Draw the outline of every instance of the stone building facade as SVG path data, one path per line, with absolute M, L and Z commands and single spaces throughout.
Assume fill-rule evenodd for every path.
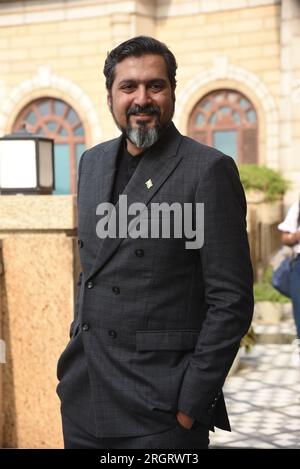
M 293 183 L 285 201 L 287 205 L 299 195 L 300 186 L 300 0 L 44 0 L 16 1 L 0 0 L 0 137 L 19 129 L 26 123 L 29 130 L 55 138 L 55 161 L 56 193 L 61 196 L 0 196 L 0 263 L 2 267 L 0 274 L 0 339 L 6 341 L 6 362 L 0 365 L 0 447 L 53 448 L 62 446 L 58 399 L 55 394 L 55 370 L 57 359 L 67 341 L 68 326 L 72 315 L 78 268 L 76 254 L 76 215 L 75 200 L 77 166 L 83 149 L 119 135 L 107 107 L 105 85 L 102 70 L 107 52 L 122 41 L 139 34 L 152 35 L 166 43 L 174 53 L 178 62 L 175 122 L 181 132 L 219 148 L 232 156 L 238 164 L 256 163 L 280 170 Z
M 57 193 L 71 193 L 76 191 L 76 167 L 83 148 L 118 135 L 106 105 L 106 94 L 102 69 L 107 51 L 120 42 L 138 34 L 152 35 L 165 42 L 174 52 L 179 64 L 175 121 L 182 132 L 203 140 L 202 128 L 211 126 L 211 137 L 207 141 L 234 155 L 238 162 L 256 162 L 282 171 L 293 183 L 292 190 L 287 196 L 287 202 L 293 199 L 300 186 L 300 110 L 300 61 L 298 52 L 300 44 L 300 4 L 298 0 L 228 0 L 224 1 L 184 0 L 42 0 L 0 2 L 0 135 L 15 131 L 24 120 L 34 124 L 32 129 L 54 136 L 57 144 L 56 159 Z M 219 122 L 212 122 L 216 115 L 201 115 L 201 104 L 215 104 L 223 98 L 223 105 L 219 109 Z M 74 128 L 64 129 L 55 124 L 60 113 L 64 113 L 62 102 L 70 109 L 69 119 Z M 243 120 L 235 105 L 241 103 L 240 110 L 245 111 Z M 221 95 L 223 90 L 236 93 L 235 104 L 233 94 Z M 248 155 L 244 159 L 243 154 L 248 148 Z

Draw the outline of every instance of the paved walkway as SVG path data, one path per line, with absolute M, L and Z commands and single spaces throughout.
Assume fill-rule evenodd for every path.
M 238 371 L 225 382 L 224 391 L 233 432 L 226 432 L 216 428 L 215 433 L 210 432 L 211 448 L 295 448 L 300 449 L 300 357 L 296 342 L 282 344 L 282 338 L 281 333 L 294 335 L 294 325 L 291 315 L 288 319 L 277 325 L 266 326 L 262 325 L 254 325 L 255 333 L 259 332 L 260 336 L 264 338 L 264 342 L 268 342 L 268 333 L 271 341 L 280 343 L 267 343 L 257 344 L 249 354 L 243 353 Z

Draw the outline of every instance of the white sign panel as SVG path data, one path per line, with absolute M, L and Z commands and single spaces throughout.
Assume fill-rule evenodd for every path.
M 5 189 L 22 188 L 27 189 L 36 187 L 37 179 L 35 149 L 35 142 L 30 140 L 0 140 L 0 188 Z

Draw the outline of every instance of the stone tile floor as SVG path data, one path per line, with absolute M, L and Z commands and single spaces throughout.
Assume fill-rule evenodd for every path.
M 275 343 L 256 344 L 249 354 L 243 353 L 238 371 L 225 382 L 224 391 L 232 428 L 232 432 L 226 432 L 219 429 L 210 433 L 211 448 L 279 448 L 283 449 L 290 448 L 300 449 L 300 358 L 298 345 L 295 341 L 289 344 Z M 264 326 L 264 333 L 267 334 L 268 327 Z M 272 325 L 271 335 L 275 333 Z M 292 328 L 294 321 L 289 321 Z

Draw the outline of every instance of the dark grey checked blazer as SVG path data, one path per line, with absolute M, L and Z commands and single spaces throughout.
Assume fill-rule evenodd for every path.
M 123 193 L 128 196 L 128 207 L 133 201 L 148 204 L 155 202 L 204 203 L 204 244 L 201 249 L 185 250 L 185 239 L 107 238 L 101 241 L 96 234 L 96 208 L 99 203 L 109 201 L 115 173 L 116 158 L 121 141 L 121 137 L 96 146 L 85 152 L 80 162 L 78 193 L 78 231 L 82 271 L 80 278 L 74 320 L 71 325 L 70 340 L 58 362 L 58 392 L 63 413 L 95 436 L 104 437 L 138 436 L 158 432 L 171 427 L 178 408 L 213 430 L 215 426 L 230 430 L 222 390 L 225 379 L 239 347 L 240 340 L 249 328 L 253 313 L 252 272 L 245 222 L 246 206 L 245 197 L 233 159 L 216 150 L 181 135 L 172 123 L 163 137 L 141 161 Z M 148 189 L 145 183 L 150 177 L 154 186 Z

